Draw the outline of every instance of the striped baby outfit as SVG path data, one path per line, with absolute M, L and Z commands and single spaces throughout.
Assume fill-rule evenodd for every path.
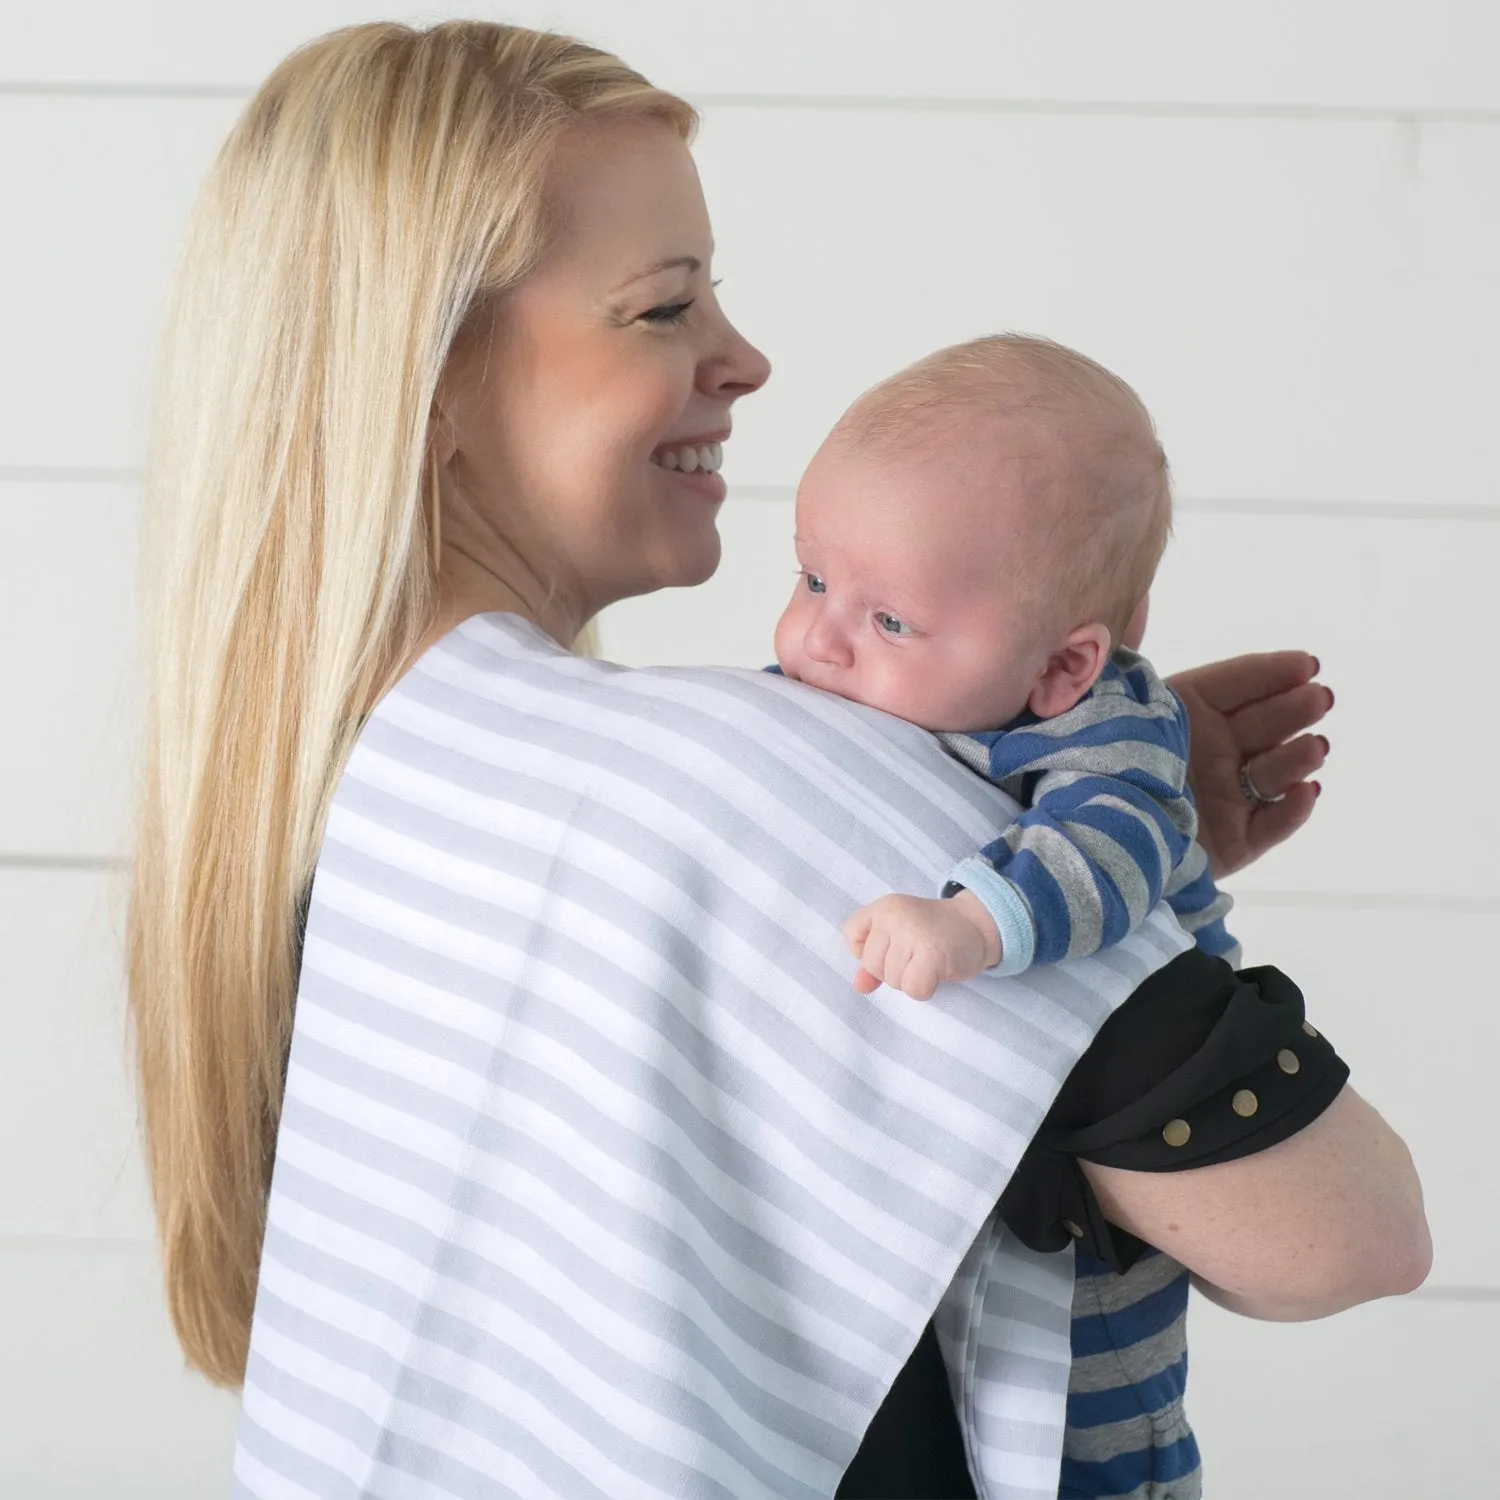
M 1189 724 L 1182 703 L 1142 656 L 1121 649 L 1088 694 L 1071 711 L 1043 721 L 1028 713 L 1000 731 L 938 736 L 951 753 L 1022 803 L 1023 810 L 993 841 L 958 864 L 944 890 L 968 888 L 982 899 L 1002 932 L 1002 974 L 1095 952 L 1117 941 L 1164 898 L 1203 951 L 1238 965 L 1241 951 L 1223 923 L 1231 898 L 1216 889 L 1196 833 L 1197 817 L 1186 778 Z M 1188 1272 L 1154 1249 L 1122 1273 L 1079 1250 L 1072 1325 L 1073 1359 L 1060 1493 L 1069 1500 L 1196 1500 L 1201 1493 L 1200 1455 L 1184 1413 Z
M 1187 1370 L 1186 1321 L 1191 1278 L 1181 1265 L 1163 1253 L 1150 1248 L 1123 1276 L 1097 1257 L 1076 1252 L 1072 1334 L 1073 1355 L 1059 1497 L 1064 1500 L 1197 1500 L 1202 1494 L 1201 1458 L 1183 1407 Z
M 759 672 L 631 669 L 573 657 L 524 620 L 493 614 L 469 620 L 422 657 L 372 713 L 336 790 L 313 886 L 233 1476 L 239 1500 L 515 1496 L 535 1500 L 828 1498 L 929 1318 L 937 1329 L 977 1490 L 987 1500 L 1050 1500 L 1057 1494 L 1069 1363 L 1072 1257 L 1028 1251 L 1001 1225 L 994 1205 L 1065 1078 L 1113 1010 L 1191 942 L 1164 911 L 1098 957 L 955 987 L 942 1006 L 850 1001 L 841 920 L 886 889 L 930 886 L 1010 815 L 1008 802 L 913 727 Z
M 1015 820 L 952 871 L 946 889 L 969 888 L 994 916 L 1002 940 L 1001 974 L 1091 954 L 1120 940 L 1164 898 L 1204 951 L 1238 965 L 1239 949 L 1223 925 L 1231 899 L 1215 887 L 1203 848 L 1196 842 L 1197 816 L 1186 777 L 1190 729 L 1183 704 L 1143 657 L 1119 649 L 1091 690 L 1071 710 L 1045 720 L 1027 712 L 1000 730 L 938 735 L 949 752 L 1013 797 L 1024 809 Z

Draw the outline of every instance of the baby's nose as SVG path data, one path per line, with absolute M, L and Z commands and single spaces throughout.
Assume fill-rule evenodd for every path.
M 844 667 L 852 666 L 853 652 L 846 633 L 825 616 L 813 624 L 806 635 L 806 647 L 810 657 L 825 665 Z

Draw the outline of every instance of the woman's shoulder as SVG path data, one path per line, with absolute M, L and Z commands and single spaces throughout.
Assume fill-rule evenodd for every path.
M 897 718 L 758 669 L 723 666 L 627 666 L 604 659 L 574 655 L 529 621 L 512 614 L 487 614 L 466 620 L 433 645 L 399 680 L 372 716 L 373 723 L 400 724 L 409 736 L 429 732 L 440 741 L 464 733 L 513 739 L 532 736 L 562 749 L 572 740 L 577 752 L 648 750 L 661 761 L 658 774 L 667 779 L 705 759 L 746 787 L 785 785 L 788 775 L 797 778 L 805 796 L 830 793 L 836 784 L 857 783 L 871 796 L 932 802 L 959 821 L 1008 819 L 1011 804 L 957 765 L 930 733 Z

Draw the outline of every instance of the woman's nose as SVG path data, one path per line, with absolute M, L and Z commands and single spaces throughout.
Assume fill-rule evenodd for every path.
M 713 358 L 700 367 L 700 388 L 707 393 L 731 400 L 758 391 L 769 378 L 772 369 L 766 356 L 726 321 L 724 326 L 726 342 Z

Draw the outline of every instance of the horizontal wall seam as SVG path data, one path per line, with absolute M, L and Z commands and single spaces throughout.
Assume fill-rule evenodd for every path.
M 1500 502 L 1414 504 L 1287 498 L 1211 497 L 1178 496 L 1173 503 L 1181 513 L 1310 516 L 1340 519 L 1500 522 Z M 0 485 L 61 483 L 138 485 L 143 481 L 141 470 L 127 468 L 0 465 Z M 795 497 L 796 485 L 730 484 L 730 499 L 745 501 L 789 501 Z
M 1286 120 L 1337 123 L 1397 123 L 1484 125 L 1500 124 L 1500 107 L 1457 108 L 1395 104 L 1337 105 L 1306 102 L 1094 100 L 785 92 L 695 91 L 681 90 L 699 108 L 750 108 L 777 111 L 805 110 L 835 112 L 888 111 L 910 113 L 1042 115 L 1201 119 L 1206 118 Z M 42 79 L 0 79 L 0 96 L 147 99 L 245 99 L 253 93 L 252 85 L 223 83 Z

